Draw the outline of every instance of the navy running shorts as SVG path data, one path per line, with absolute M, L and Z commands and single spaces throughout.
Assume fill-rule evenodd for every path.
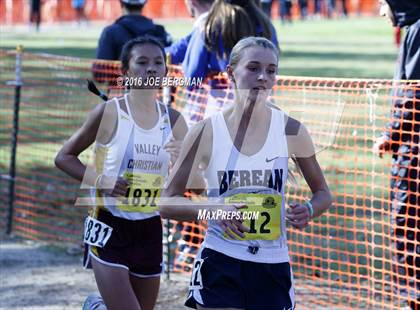
M 162 224 L 160 216 L 155 216 L 147 219 L 139 220 L 129 220 L 113 216 L 110 212 L 100 209 L 97 215 L 96 219 L 110 226 L 113 230 L 111 236 L 103 248 L 85 244 L 85 253 L 84 264 L 85 268 L 91 268 L 90 259 L 94 259 L 101 263 L 110 266 L 119 267 L 127 269 L 132 275 L 140 277 L 152 277 L 159 276 L 162 272 Z
M 214 308 L 225 308 L 229 307 L 250 310 L 285 310 L 293 310 L 295 306 L 293 282 L 291 268 L 289 262 L 271 264 L 267 263 L 258 263 L 236 259 L 208 248 L 204 248 L 199 252 L 195 261 L 192 275 L 190 283 L 190 291 L 185 305 L 192 308 L 196 308 L 197 304 L 203 307 Z

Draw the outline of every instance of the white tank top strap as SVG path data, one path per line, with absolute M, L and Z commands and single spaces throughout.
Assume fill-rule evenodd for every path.
M 273 120 L 275 121 L 276 127 L 281 129 L 283 131 L 285 130 L 284 119 L 284 113 L 283 111 L 271 108 L 274 118 Z
M 127 104 L 125 103 L 125 99 L 123 100 L 119 100 L 122 98 L 114 97 L 113 100 L 114 101 L 116 106 L 117 112 L 118 117 L 122 116 L 129 117 L 129 114 L 126 112 L 121 108 L 121 104 L 124 104 L 126 107 L 127 110 Z
M 162 145 L 165 145 L 172 137 L 172 125 L 170 119 L 168 106 L 164 104 L 162 104 L 164 108 L 162 112 L 162 114 L 161 111 L 160 107 L 161 103 L 157 101 L 157 105 L 159 110 L 159 113 L 162 115 L 160 119 L 161 119 L 161 127 L 163 132 L 162 135 Z
M 222 112 L 219 112 L 214 114 L 211 118 L 213 131 L 213 141 L 221 141 L 223 145 L 221 146 L 231 148 L 233 147 L 233 143 L 225 120 L 224 121 L 224 116 Z
M 164 112 L 163 110 L 162 115 L 163 117 L 167 117 L 169 118 L 169 111 L 168 106 L 163 103 L 158 102 L 159 112 L 160 110 L 160 105 L 162 104 L 164 108 Z M 169 120 L 168 118 L 169 123 L 170 125 L 170 118 Z
M 132 115 L 128 100 L 128 94 L 126 94 L 128 93 L 124 94 L 124 101 L 127 111 L 127 113 L 129 117 L 133 122 L 134 120 L 134 119 Z
M 272 132 L 271 141 L 279 141 L 282 147 L 279 151 L 280 158 L 281 157 L 288 157 L 288 148 L 286 136 L 285 121 L 285 115 L 284 111 L 273 109 L 272 110 L 273 116 L 273 121 L 275 125 Z
M 217 128 L 216 126 L 219 136 L 226 138 L 224 140 L 233 147 L 233 145 L 234 147 L 232 138 L 230 135 L 229 129 L 225 120 L 225 118 L 222 112 L 218 113 L 217 113 L 216 119 L 217 123 Z M 228 139 L 226 139 L 227 136 Z
M 166 109 L 165 111 L 161 111 L 160 103 L 156 100 L 155 102 L 157 107 L 158 113 L 158 114 L 160 118 L 164 116 Z
M 133 122 L 131 117 L 122 109 L 120 104 L 124 104 L 124 99 L 122 102 L 119 97 L 115 97 L 108 103 L 110 104 L 114 103 L 116 107 L 117 116 L 117 120 L 116 124 L 115 133 L 111 140 L 107 143 L 103 144 L 98 142 L 96 142 L 96 146 L 105 147 L 111 146 L 121 139 L 124 141 L 126 140 L 127 133 L 131 133 L 132 128 L 134 123 Z M 125 120 L 125 122 L 121 122 L 121 118 Z M 120 137 L 122 133 L 123 133 L 123 137 Z
M 231 142 L 232 140 L 230 137 L 230 133 L 227 126 L 225 119 L 224 121 L 224 116 L 222 112 L 220 112 L 216 114 L 214 119 L 215 123 L 213 127 L 215 129 L 216 129 L 217 134 L 223 136 L 228 137 L 230 138 L 225 140 L 228 142 Z M 232 144 L 233 147 L 233 143 L 228 143 L 231 144 Z

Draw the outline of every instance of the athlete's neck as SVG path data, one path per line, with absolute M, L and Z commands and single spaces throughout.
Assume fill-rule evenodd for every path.
M 243 143 L 246 135 L 252 135 L 252 133 L 260 132 L 265 129 L 268 121 L 269 124 L 270 109 L 262 102 L 251 101 L 247 100 L 249 101 L 245 103 L 240 102 L 236 102 L 233 109 L 231 113 L 228 114 L 226 119 L 228 127 L 233 134 L 235 146 L 239 149 L 241 149 Z
M 260 123 L 266 121 L 269 115 L 269 110 L 265 104 L 266 103 L 259 100 L 252 100 L 248 99 L 246 100 L 240 100 L 236 101 L 232 115 L 232 125 L 239 126 L 241 123 L 246 126 L 247 130 L 251 130 L 262 127 Z
M 158 90 L 153 89 L 131 89 L 128 95 L 131 110 L 134 110 L 140 112 L 148 113 L 152 113 L 156 111 L 156 99 Z

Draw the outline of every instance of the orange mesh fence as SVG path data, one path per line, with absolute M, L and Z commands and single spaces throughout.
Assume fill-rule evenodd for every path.
M 86 211 L 72 206 L 76 197 L 79 185 L 56 169 L 53 162 L 55 155 L 63 143 L 76 128 L 80 126 L 84 119 L 86 114 L 93 106 L 95 99 L 86 94 L 81 95 L 80 89 L 85 87 L 85 78 L 90 76 L 90 62 L 68 58 L 49 56 L 42 56 L 23 53 L 22 77 L 23 83 L 20 101 L 19 126 L 17 154 L 17 167 L 15 185 L 13 232 L 18 235 L 32 239 L 76 241 L 82 227 L 81 219 Z M 14 106 L 14 87 L 6 85 L 15 78 L 15 53 L 1 51 L 1 91 L 4 96 L 2 103 L 2 115 L 12 115 Z M 6 174 L 8 168 L 2 158 L 10 158 L 10 131 L 3 133 L 1 146 L 2 174 Z M 11 117 L 7 117 L 5 126 L 9 129 L 13 126 Z M 2 200 L 2 208 L 6 205 Z M 6 193 L 3 197 L 7 199 Z
M 401 309 L 405 304 L 406 297 L 419 292 L 412 288 L 420 271 L 412 262 L 419 259 L 419 242 L 419 168 L 418 157 L 420 105 L 420 86 L 413 82 L 395 84 L 387 80 L 362 80 L 279 77 L 271 102 L 305 124 L 314 140 L 317 156 L 334 198 L 334 202 L 328 213 L 315 220 L 304 231 L 288 228 L 289 247 L 296 284 L 298 308 L 359 309 Z M 28 238 L 55 241 L 61 240 L 80 243 L 82 239 L 82 223 L 87 211 L 85 207 L 73 206 L 76 197 L 86 195 L 79 189 L 79 185 L 53 167 L 54 156 L 65 140 L 81 125 L 87 113 L 100 100 L 87 92 L 85 78 L 92 78 L 92 60 L 24 53 L 22 69 L 23 81 L 20 104 L 16 181 L 12 233 Z M 0 87 L 1 101 L 0 161 L 1 185 L 0 206 L 0 228 L 5 229 L 7 214 L 11 134 L 13 123 L 14 86 L 7 82 L 15 79 L 15 52 L 0 51 Z M 208 78 L 201 89 L 191 91 L 184 87 L 165 89 L 161 96 L 184 115 L 191 124 L 225 107 L 232 101 L 224 75 L 218 75 Z M 169 269 L 175 272 L 189 272 L 206 228 L 204 223 L 180 223 L 173 221 L 166 223 L 168 233 L 164 241 L 167 249 Z M 112 80 L 119 76 L 118 63 L 102 63 L 100 68 L 94 67 L 95 73 L 101 72 L 108 84 L 97 84 L 103 91 L 111 95 L 123 93 Z M 295 180 L 287 184 L 287 202 L 302 202 L 311 196 L 302 176 L 294 172 Z M 381 159 L 372 153 L 374 140 L 386 130 L 391 138 L 392 152 Z M 170 76 L 183 76 L 180 68 L 170 66 Z M 393 128 L 385 129 L 391 115 L 394 115 Z M 88 154 L 83 154 L 82 161 L 88 160 Z M 391 111 L 392 101 L 398 108 Z M 406 242 L 397 248 L 403 238 Z
M 390 173 L 391 159 L 387 156 L 381 160 L 372 153 L 372 144 L 385 128 L 385 124 L 390 121 L 390 102 L 398 100 L 411 102 L 411 113 L 415 115 L 413 103 L 417 101 L 417 112 L 420 105 L 418 99 L 398 96 L 416 87 L 409 84 L 402 84 L 397 87 L 389 81 L 373 81 L 281 78 L 278 83 L 279 87 L 275 95 L 277 103 L 291 115 L 300 120 L 307 126 L 315 142 L 318 159 L 332 191 L 334 203 L 327 215 L 315 220 L 311 227 L 301 232 L 289 228 L 289 244 L 292 255 L 294 271 L 303 281 L 298 289 L 302 295 L 312 299 L 313 303 L 324 306 L 335 304 L 347 307 L 382 309 L 401 307 L 404 299 L 392 280 L 399 275 L 393 270 L 392 261 L 394 254 L 392 248 L 396 238 L 392 231 L 391 219 L 396 217 L 396 210 L 390 208 Z M 307 190 L 299 186 L 288 186 L 288 201 L 301 201 L 310 196 Z M 417 202 L 406 202 L 412 212 L 418 208 L 418 186 L 419 178 L 415 178 L 416 189 L 414 195 Z M 417 275 L 405 273 L 406 283 L 401 285 L 407 291 L 414 290 L 407 285 Z M 410 231 L 418 235 L 419 223 L 410 228 L 402 228 L 406 235 Z M 418 140 L 419 131 L 417 122 L 417 132 L 411 132 L 410 141 Z M 417 222 L 415 216 L 408 213 L 398 215 Z M 406 264 L 401 261 L 401 268 L 407 268 Z M 409 156 L 418 156 L 415 150 Z M 414 124 L 415 120 L 411 118 L 410 122 Z

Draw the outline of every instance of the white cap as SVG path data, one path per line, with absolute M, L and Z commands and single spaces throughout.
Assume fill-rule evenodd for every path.
M 145 4 L 147 0 L 121 0 L 122 3 L 130 5 L 143 5 Z

